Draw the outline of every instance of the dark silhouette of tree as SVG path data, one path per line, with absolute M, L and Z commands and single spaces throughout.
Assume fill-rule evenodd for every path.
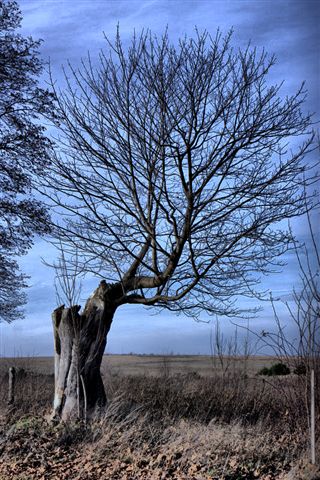
M 31 38 L 25 38 L 16 32 L 21 23 L 21 13 L 16 1 L 0 1 L 0 320 L 11 321 L 23 314 L 21 307 L 26 300 L 22 289 L 26 286 L 26 277 L 19 272 L 16 256 L 25 254 L 32 244 L 33 235 L 49 231 L 47 214 L 41 203 L 32 196 L 32 177 L 43 171 L 49 161 L 47 150 L 50 144 L 44 135 L 44 129 L 39 123 L 40 116 L 52 109 L 52 99 L 49 93 L 38 86 L 38 78 L 42 70 L 42 64 L 38 55 L 39 41 L 35 41 Z
M 160 307 L 195 316 L 202 311 L 231 316 L 242 314 L 235 300 L 240 295 L 254 296 L 258 277 L 273 270 L 280 256 L 290 246 L 291 235 L 279 222 L 305 212 L 304 176 L 308 168 L 303 160 L 312 147 L 313 137 L 310 131 L 310 116 L 300 110 L 306 96 L 303 87 L 295 94 L 282 100 L 279 96 L 280 85 L 268 85 L 268 73 L 274 62 L 265 52 L 259 54 L 255 49 L 235 50 L 230 47 L 230 34 L 225 38 L 218 32 L 215 38 L 200 33 L 193 39 L 182 38 L 177 47 L 170 44 L 167 33 L 160 39 L 147 32 L 134 37 L 128 49 L 124 49 L 119 34 L 113 43 L 108 41 L 109 53 L 101 52 L 99 68 L 94 67 L 90 58 L 82 63 L 82 69 L 66 72 L 67 90 L 55 92 L 59 115 L 60 143 L 54 159 L 46 193 L 64 216 L 57 228 L 57 235 L 72 264 L 72 253 L 77 250 L 77 264 L 83 272 L 91 272 L 103 279 L 81 314 L 79 306 L 58 308 L 54 313 L 57 366 L 55 413 L 66 418 L 76 405 L 75 381 L 72 373 L 73 363 L 77 364 L 86 388 L 86 401 L 89 409 L 106 402 L 99 367 L 114 313 L 123 303 Z M 294 150 L 289 149 L 288 142 L 301 135 L 305 136 Z M 77 348 L 73 349 L 75 329 L 78 333 Z M 76 351 L 80 353 L 77 361 L 73 359 Z

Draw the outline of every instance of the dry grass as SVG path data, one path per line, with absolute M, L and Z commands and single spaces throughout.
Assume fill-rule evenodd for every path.
M 8 410 L 6 403 L 7 375 L 0 376 L 0 410 L 1 414 L 0 441 L 1 464 L 0 469 L 0 480 L 13 480 L 50 479 L 54 480 L 159 479 L 194 480 L 221 479 L 225 480 L 256 479 L 320 479 L 319 472 L 307 462 L 308 430 L 304 389 L 299 377 L 292 375 L 281 378 L 263 379 L 252 372 L 231 369 L 226 375 L 212 371 L 210 376 L 200 375 L 196 368 L 184 374 L 173 368 L 176 359 L 170 358 L 170 362 L 159 358 L 158 375 L 125 375 L 115 366 L 104 370 L 104 381 L 110 399 L 105 415 L 86 427 L 80 423 L 52 426 L 44 418 L 50 411 L 53 394 L 53 376 L 48 369 L 45 374 L 30 370 L 30 363 L 18 372 L 15 407 Z M 47 368 L 48 363 L 42 362 L 41 368 Z
M 221 371 L 221 364 L 219 359 L 208 356 L 180 355 L 104 355 L 101 370 L 103 374 L 108 375 L 110 371 L 114 374 L 123 375 L 134 375 L 157 376 L 162 375 L 165 368 L 173 375 L 177 374 L 196 373 L 206 377 L 215 375 Z M 9 367 L 13 366 L 37 373 L 45 374 L 49 375 L 54 373 L 54 362 L 52 357 L 26 357 L 6 358 L 4 357 L 0 359 L 0 376 L 6 373 Z M 236 357 L 229 357 L 225 356 L 223 360 L 229 371 L 238 371 L 243 372 L 246 368 L 248 375 L 255 375 L 262 367 L 269 367 L 278 360 L 274 357 L 270 356 L 252 356 L 246 359 L 240 356 Z

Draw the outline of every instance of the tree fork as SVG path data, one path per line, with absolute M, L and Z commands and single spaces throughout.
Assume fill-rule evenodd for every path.
M 77 305 L 67 308 L 63 305 L 54 310 L 52 316 L 54 332 L 55 362 L 55 392 L 52 419 L 57 420 L 65 420 L 79 416 L 83 417 L 90 416 L 102 409 L 106 404 L 106 396 L 100 371 L 102 359 L 106 344 L 107 335 L 110 329 L 116 306 L 113 298 L 114 292 L 111 286 L 102 281 L 99 286 L 88 300 L 82 313 L 79 313 L 81 307 Z M 87 412 L 84 411 L 86 404 Z

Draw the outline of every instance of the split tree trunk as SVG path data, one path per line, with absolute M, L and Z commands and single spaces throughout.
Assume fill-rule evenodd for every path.
M 69 308 L 62 306 L 56 309 L 52 315 L 54 331 L 55 355 L 55 388 L 53 414 L 53 419 L 65 421 L 75 417 L 83 418 L 96 413 L 106 405 L 106 396 L 101 376 L 100 369 L 102 358 L 105 349 L 107 335 L 110 329 L 116 307 L 113 299 L 111 286 L 102 281 L 99 286 L 88 300 L 82 314 L 78 312 L 81 306 L 73 306 Z

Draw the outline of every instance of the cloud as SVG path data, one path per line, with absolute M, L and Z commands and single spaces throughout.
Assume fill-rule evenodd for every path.
M 149 27 L 155 34 L 162 34 L 167 25 L 173 42 L 185 34 L 195 35 L 195 26 L 214 35 L 219 26 L 224 33 L 234 26 L 233 44 L 235 48 L 246 45 L 249 40 L 261 50 L 264 46 L 268 52 L 276 54 L 278 62 L 271 72 L 271 81 L 278 82 L 284 79 L 283 95 L 294 93 L 302 81 L 306 79 L 310 94 L 306 108 L 312 111 L 319 105 L 319 61 L 318 48 L 319 42 L 320 2 L 311 0 L 299 1 L 275 1 L 174 0 L 125 0 L 104 1 L 20 0 L 23 14 L 23 33 L 44 40 L 41 50 L 43 58 L 51 61 L 54 77 L 60 85 L 62 81 L 61 65 L 69 60 L 76 68 L 80 63 L 80 59 L 90 51 L 95 61 L 100 49 L 106 46 L 102 31 L 113 38 L 118 22 L 125 46 L 136 28 L 137 32 Z M 195 323 L 189 318 L 175 316 L 165 312 L 153 317 L 148 310 L 134 306 L 121 308 L 117 311 L 108 342 L 108 351 L 116 352 L 199 353 L 209 353 L 210 324 Z M 52 354 L 51 313 L 56 304 L 53 282 L 55 273 L 41 263 L 41 256 L 49 260 L 54 258 L 56 254 L 52 246 L 43 240 L 38 240 L 28 255 L 20 260 L 21 267 L 30 277 L 29 301 L 26 310 L 25 320 L 1 326 L 2 338 L 0 353 L 20 350 L 26 354 Z M 299 285 L 299 275 L 296 258 L 293 253 L 287 253 L 283 259 L 288 263 L 282 273 L 263 278 L 261 287 L 285 298 L 289 298 L 293 286 Z M 264 303 L 264 309 L 254 323 L 257 329 L 270 328 L 274 321 L 270 304 Z M 293 221 L 293 227 L 300 239 L 308 241 L 308 226 L 304 220 Z M 96 287 L 98 280 L 91 277 L 84 285 L 82 297 L 84 303 L 86 296 Z M 241 300 L 243 305 L 254 306 L 256 300 Z M 224 324 L 226 333 L 234 331 L 227 320 Z M 281 315 L 287 315 L 281 306 Z

